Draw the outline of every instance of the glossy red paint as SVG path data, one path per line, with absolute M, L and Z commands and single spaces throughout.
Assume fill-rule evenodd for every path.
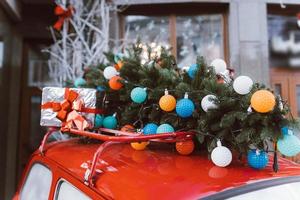
M 149 145 L 145 151 L 136 151 L 131 148 L 129 144 L 115 144 L 106 148 L 98 161 L 96 168 L 97 175 L 94 188 L 84 185 L 84 175 L 87 167 L 90 166 L 95 152 L 98 148 L 100 144 L 84 144 L 76 139 L 63 142 L 57 142 L 47 145 L 44 157 L 37 152 L 33 156 L 28 166 L 35 162 L 41 162 L 51 168 L 55 176 L 52 186 L 50 197 L 54 196 L 56 183 L 59 178 L 64 178 L 88 195 L 93 199 L 170 199 L 196 199 L 219 192 L 257 181 L 281 177 L 286 177 L 296 175 L 300 175 L 300 166 L 290 161 L 280 158 L 279 160 L 280 170 L 277 174 L 272 171 L 272 161 L 270 161 L 268 167 L 263 170 L 255 170 L 240 162 L 233 162 L 229 167 L 225 168 L 216 167 L 207 157 L 208 156 L 197 152 L 189 156 L 182 156 L 177 153 L 173 144 L 161 144 L 157 145 L 153 144 Z M 20 187 L 14 199 L 18 199 L 18 195 L 25 178 L 25 175 L 20 183 Z

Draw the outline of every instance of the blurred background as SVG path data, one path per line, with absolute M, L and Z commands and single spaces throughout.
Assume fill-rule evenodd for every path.
M 115 0 L 114 3 L 123 7 L 123 9 L 111 14 L 110 33 L 111 37 L 121 39 L 127 31 L 126 42 L 134 42 L 138 36 L 153 47 L 160 45 L 173 47 L 172 52 L 176 57 L 180 67 L 188 66 L 194 62 L 198 54 L 206 57 L 208 62 L 215 58 L 222 58 L 239 74 L 247 75 L 272 87 L 276 93 L 289 102 L 294 117 L 300 117 L 300 0 L 294 0 L 195 0 Z M 53 43 L 49 28 L 58 19 L 54 14 L 55 2 L 51 0 L 0 0 L 0 6 L 0 132 L 0 199 L 11 199 L 23 169 L 32 152 L 37 148 L 45 132 L 44 128 L 39 125 L 40 114 L 41 88 L 53 84 L 48 72 L 48 63 L 49 55 L 40 51 Z

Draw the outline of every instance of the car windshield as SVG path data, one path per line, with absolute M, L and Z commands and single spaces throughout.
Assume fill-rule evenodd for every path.
M 258 190 L 257 190 L 243 194 L 233 197 L 226 199 L 229 200 L 246 200 L 244 199 L 259 200 L 265 199 L 280 200 L 284 199 L 293 200 L 299 200 L 300 198 L 300 189 L 299 191 L 300 186 L 300 182 L 296 182 L 292 183 L 289 183 L 270 187 Z

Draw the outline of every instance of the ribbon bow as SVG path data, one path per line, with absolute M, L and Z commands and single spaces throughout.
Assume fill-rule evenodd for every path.
M 69 18 L 73 15 L 74 9 L 72 6 L 68 6 L 67 10 L 66 8 L 65 10 L 62 6 L 58 5 L 57 5 L 54 12 L 55 14 L 55 15 L 59 16 L 58 20 L 57 21 L 53 26 L 57 31 L 60 31 L 63 25 L 65 20 L 68 18 Z
M 74 124 L 79 130 L 83 130 L 90 127 L 90 125 L 85 118 L 78 113 L 79 112 L 94 113 L 102 113 L 102 110 L 90 108 L 85 108 L 83 104 L 85 103 L 81 100 L 76 98 L 80 95 L 75 91 L 71 90 L 67 87 L 65 90 L 64 100 L 61 102 L 47 102 L 40 107 L 43 109 L 51 109 L 55 112 L 57 112 L 56 117 L 57 118 L 61 121 L 62 121 L 62 128 L 74 128 Z

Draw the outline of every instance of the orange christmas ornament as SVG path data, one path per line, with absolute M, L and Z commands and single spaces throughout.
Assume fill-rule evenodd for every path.
M 251 100 L 251 107 L 256 111 L 260 113 L 266 113 L 272 111 L 276 103 L 275 97 L 274 94 L 267 90 L 258 90 L 252 95 Z
M 119 60 L 121 61 L 119 61 L 115 64 L 115 68 L 118 70 L 120 70 L 123 66 L 124 65 L 123 61 Z
M 176 105 L 176 99 L 173 97 L 175 96 L 169 95 L 167 90 L 165 90 L 165 95 L 160 98 L 159 103 L 161 109 L 167 112 L 173 111 L 175 109 Z
M 120 70 L 120 69 L 118 65 L 119 64 L 114 64 L 115 69 L 118 71 Z
M 110 88 L 114 90 L 118 90 L 122 88 L 123 86 L 123 84 L 119 81 L 123 79 L 122 78 L 118 76 L 115 76 L 113 77 L 109 80 L 109 84 Z
M 148 142 L 133 142 L 132 144 L 131 142 L 131 147 L 136 150 L 140 150 L 138 151 L 143 150 L 147 147 L 147 145 L 150 143 Z
M 121 131 L 126 132 L 134 132 L 135 130 L 135 128 L 131 125 L 128 124 L 124 126 L 121 128 Z
M 194 142 L 192 140 L 188 140 L 186 141 L 176 142 L 176 149 L 179 154 L 184 155 L 188 155 L 192 153 L 194 149 Z

